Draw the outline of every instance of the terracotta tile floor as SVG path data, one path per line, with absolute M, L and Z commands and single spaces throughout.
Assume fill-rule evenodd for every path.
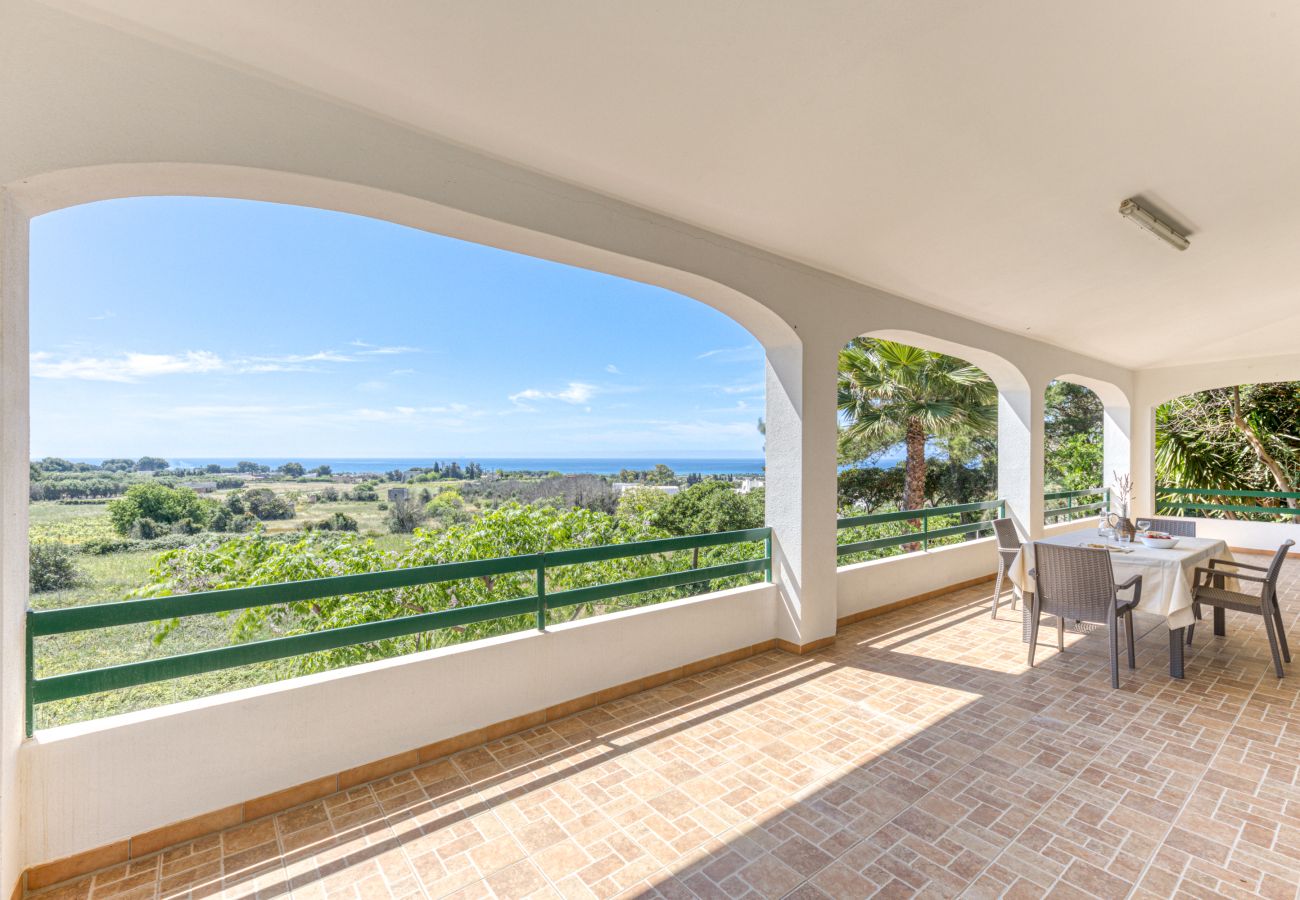
M 1295 897 L 1300 876 L 1300 655 L 1282 683 L 1270 675 L 1260 619 L 1229 613 L 1227 638 L 1213 638 L 1206 622 L 1180 683 L 1167 677 L 1167 639 L 1160 627 L 1141 638 L 1137 672 L 1124 671 L 1121 690 L 1109 689 L 1102 637 L 1071 635 L 1064 655 L 1044 645 L 1037 669 L 1027 670 L 1017 613 L 990 621 L 987 585 L 946 596 L 846 628 L 833 648 L 802 658 L 773 652 L 659 688 L 46 892 L 51 900 L 176 897 L 268 898 L 507 897 L 851 897 L 907 895 L 993 897 Z M 1287 624 L 1300 645 L 1300 562 L 1284 572 Z

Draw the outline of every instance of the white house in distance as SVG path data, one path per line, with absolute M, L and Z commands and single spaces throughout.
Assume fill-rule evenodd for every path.
M 740 482 L 737 488 L 737 492 L 741 494 L 747 494 L 754 490 L 762 489 L 766 486 L 762 479 L 750 478 L 743 478 Z

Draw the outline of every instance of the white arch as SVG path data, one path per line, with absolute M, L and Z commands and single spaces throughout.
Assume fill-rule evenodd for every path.
M 1134 411 L 1130 397 L 1121 387 L 1109 381 L 1076 374 L 1061 374 L 1055 379 L 1072 383 L 1088 388 L 1096 394 L 1103 404 L 1103 461 L 1101 486 L 1113 487 L 1117 476 L 1128 475 L 1139 481 L 1142 477 L 1141 468 L 1133 466 L 1134 442 L 1133 430 L 1135 426 Z M 1144 492 L 1135 486 L 1133 501 L 1136 505 Z
M 426 200 L 365 185 L 323 179 L 297 173 L 227 165 L 184 163 L 146 163 L 93 166 L 51 172 L 8 186 L 27 219 L 68 207 L 105 200 L 150 196 L 197 196 L 281 203 L 364 216 L 446 236 L 658 286 L 694 299 L 722 312 L 750 332 L 764 347 L 781 346 L 797 340 L 794 330 L 767 306 L 728 286 L 690 272 L 604 250 L 472 214 Z
M 887 339 L 960 358 L 976 365 L 987 373 L 998 389 L 998 497 L 1006 501 L 1007 515 L 1014 520 L 1021 534 L 1032 537 L 1040 534 L 1043 526 L 1043 392 L 1033 390 L 1031 381 L 1015 363 L 992 350 L 972 346 L 951 339 L 905 329 L 883 328 L 866 331 L 862 336 Z

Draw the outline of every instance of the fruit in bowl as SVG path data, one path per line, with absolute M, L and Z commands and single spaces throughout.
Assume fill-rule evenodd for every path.
M 1160 549 L 1169 549 L 1175 547 L 1178 540 L 1168 533 L 1157 531 L 1150 531 L 1140 537 L 1143 544 L 1148 547 Z

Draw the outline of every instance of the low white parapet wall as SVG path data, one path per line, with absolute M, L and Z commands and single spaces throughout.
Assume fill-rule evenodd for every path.
M 1222 538 L 1231 548 L 1271 554 L 1288 539 L 1296 541 L 1297 547 L 1292 549 L 1293 553 L 1300 551 L 1300 522 L 1266 522 L 1198 518 L 1190 519 L 1196 523 L 1198 537 Z
M 23 822 L 27 865 L 69 856 L 147 831 L 538 711 L 603 690 L 771 640 L 776 633 L 776 587 L 763 583 L 564 624 L 332 671 L 174 705 L 42 731 L 23 745 L 21 757 L 25 785 Z
M 990 537 L 907 554 L 842 566 L 837 570 L 837 615 L 841 620 L 902 601 L 932 596 L 945 590 L 993 576 L 997 570 L 996 542 Z M 1045 535 L 1058 534 L 1095 526 L 1095 519 L 1086 518 L 1047 526 Z

